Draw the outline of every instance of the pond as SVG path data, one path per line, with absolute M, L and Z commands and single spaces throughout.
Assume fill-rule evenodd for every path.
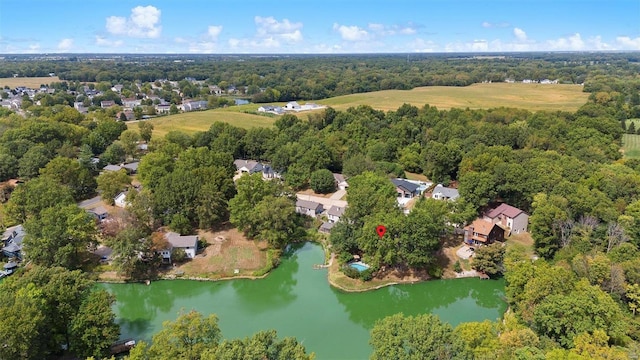
M 324 255 L 320 245 L 307 243 L 285 255 L 279 267 L 264 279 L 254 280 L 241 279 L 228 281 L 206 282 L 183 280 L 169 280 L 153 282 L 148 286 L 143 284 L 100 284 L 118 298 L 114 308 L 122 333 L 121 338 L 149 339 L 162 328 L 162 321 L 175 320 L 180 311 L 196 310 L 204 314 L 216 313 L 219 318 L 219 324 L 225 338 L 237 338 L 249 336 L 261 330 L 276 329 L 280 337 L 294 336 L 306 346 L 307 352 L 316 352 L 316 359 L 366 359 L 370 356 L 369 333 L 376 320 L 401 312 L 407 315 L 434 313 L 453 326 L 468 321 L 497 320 L 505 310 L 503 281 L 467 279 L 439 280 L 410 285 L 397 285 L 362 293 L 344 293 L 328 285 L 326 269 L 314 269 L 312 265 L 322 263 Z

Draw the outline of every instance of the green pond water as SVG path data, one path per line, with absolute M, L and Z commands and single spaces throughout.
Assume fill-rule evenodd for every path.
M 316 359 L 366 359 L 370 356 L 369 333 L 376 320 L 400 312 L 409 315 L 432 313 L 454 326 L 462 322 L 498 319 L 507 307 L 504 301 L 504 282 L 500 280 L 459 279 L 431 281 L 412 285 L 397 285 L 362 293 L 344 293 L 328 285 L 326 269 L 313 269 L 313 264 L 323 263 L 323 251 L 319 245 L 308 243 L 285 255 L 279 267 L 264 279 L 254 280 L 241 279 L 228 281 L 206 282 L 183 280 L 170 280 L 153 282 L 148 286 L 144 284 L 100 284 L 116 296 L 117 302 L 114 307 L 121 328 L 122 338 L 149 339 L 160 330 L 164 320 L 175 320 L 180 311 L 196 310 L 204 314 L 216 313 L 219 318 L 219 324 L 225 338 L 247 337 L 261 330 L 276 329 L 280 337 L 294 336 L 303 343 L 308 352 L 316 352 Z

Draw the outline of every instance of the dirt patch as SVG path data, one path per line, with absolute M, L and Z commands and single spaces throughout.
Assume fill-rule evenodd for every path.
M 316 193 L 311 189 L 305 189 L 307 190 L 299 191 L 297 194 L 307 195 L 320 197 L 329 199 L 333 194 L 333 193 L 326 194 L 322 194 Z
M 252 275 L 255 271 L 264 267 L 266 263 L 266 254 L 267 246 L 266 242 L 259 242 L 247 239 L 241 232 L 234 228 L 228 228 L 222 230 L 213 232 L 209 231 L 200 231 L 198 235 L 200 239 L 205 241 L 207 245 L 203 251 L 197 254 L 195 258 L 183 264 L 174 267 L 172 272 L 187 277 L 220 278 L 234 276 L 247 276 Z

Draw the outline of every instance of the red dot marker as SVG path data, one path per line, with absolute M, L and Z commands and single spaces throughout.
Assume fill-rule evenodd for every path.
M 376 231 L 379 237 L 382 238 L 386 232 L 386 227 L 383 225 L 379 225 L 376 227 Z

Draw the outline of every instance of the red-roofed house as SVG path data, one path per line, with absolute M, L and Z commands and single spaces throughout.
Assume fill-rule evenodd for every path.
M 492 243 L 495 241 L 503 241 L 505 236 L 505 230 L 500 225 L 481 219 L 477 219 L 472 223 L 464 228 L 464 242 L 470 245 L 487 245 Z
M 517 234 L 527 231 L 528 221 L 528 215 L 524 211 L 504 203 L 484 214 L 484 220 L 499 224 L 504 227 L 507 228 L 510 233 Z

